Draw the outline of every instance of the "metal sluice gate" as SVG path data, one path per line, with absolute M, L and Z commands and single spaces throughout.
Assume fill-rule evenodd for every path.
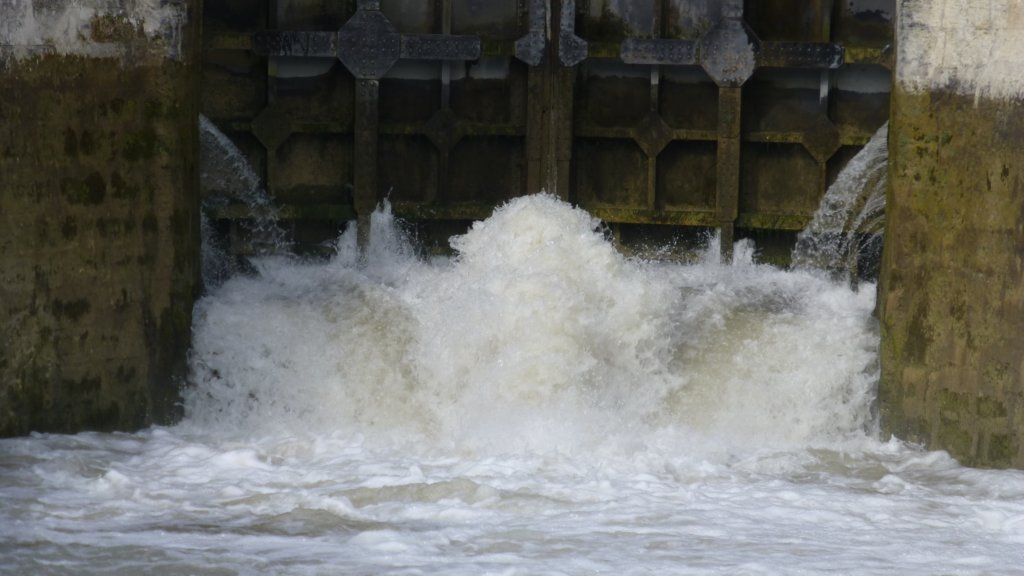
M 203 112 L 238 144 L 260 175 L 300 245 L 312 246 L 335 237 L 345 223 L 370 213 L 381 198 L 389 197 L 398 216 L 444 232 L 488 216 L 494 206 L 509 198 L 546 189 L 624 230 L 678 227 L 721 230 L 723 242 L 744 235 L 791 235 L 804 227 L 836 174 L 888 117 L 894 0 L 723 0 L 268 0 L 257 5 L 240 0 L 204 1 Z M 215 215 L 225 231 L 247 215 L 243 206 L 220 207 Z

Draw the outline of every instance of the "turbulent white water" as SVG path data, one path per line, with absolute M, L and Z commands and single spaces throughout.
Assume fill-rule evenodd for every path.
M 187 418 L 181 425 L 129 434 L 47 435 L 0 441 L 0 572 L 19 574 L 1017 574 L 1024 556 L 1024 473 L 964 469 L 944 454 L 877 440 L 873 415 L 877 337 L 872 314 L 874 289 L 855 291 L 809 271 L 788 272 L 753 263 L 751 245 L 738 246 L 734 263 L 663 264 L 625 259 L 613 249 L 590 216 L 546 195 L 516 199 L 454 241 L 457 258 L 422 261 L 384 211 L 376 214 L 370 247 L 361 255 L 351 234 L 339 239 L 337 256 L 326 264 L 262 258 L 258 276 L 232 279 L 201 301 L 196 312 L 193 386 L 185 392 Z

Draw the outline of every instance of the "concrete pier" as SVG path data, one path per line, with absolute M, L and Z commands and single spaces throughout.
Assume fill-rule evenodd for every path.
M 131 429 L 173 419 L 189 344 L 192 303 L 198 286 L 199 252 L 197 142 L 199 1 L 167 2 L 116 0 L 17 0 L 0 4 L 0 296 L 0 436 L 30 432 Z
M 1024 33 L 1024 5 L 1012 0 L 978 0 L 962 1 L 902 0 L 898 4 L 896 44 L 897 55 L 890 127 L 890 177 L 884 259 L 880 289 L 882 340 L 880 403 L 884 430 L 935 449 L 945 449 L 967 465 L 1024 467 L 1024 175 Z

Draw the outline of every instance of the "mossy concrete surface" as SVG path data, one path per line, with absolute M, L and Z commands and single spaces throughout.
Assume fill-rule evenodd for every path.
M 890 133 L 890 177 L 884 259 L 879 296 L 882 332 L 880 402 L 883 427 L 898 437 L 948 451 L 966 465 L 1024 468 L 1024 181 L 1024 102 L 981 98 L 938 88 L 924 94 L 895 90 Z
M 0 68 L 0 405 L 0 436 L 20 435 L 33 431 L 125 430 L 174 420 L 190 337 L 192 306 L 198 285 L 199 253 L 197 145 L 198 78 L 196 62 L 198 1 L 188 3 L 193 17 L 184 29 L 182 58 L 166 58 L 158 52 L 127 48 L 114 58 L 44 52 L 5 61 Z M 130 29 L 112 21 L 100 28 L 105 42 L 115 42 L 119 33 L 129 34 L 136 48 L 141 41 Z

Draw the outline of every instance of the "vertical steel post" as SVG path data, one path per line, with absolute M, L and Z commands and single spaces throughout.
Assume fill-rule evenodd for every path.
M 657 205 L 657 160 L 660 150 L 655 153 L 651 153 L 647 155 L 647 183 L 646 208 L 652 210 L 656 209 Z M 649 101 L 650 105 L 649 112 L 651 118 L 660 118 L 660 112 L 659 99 L 661 66 L 653 63 L 650 67 L 650 90 Z
M 716 219 L 720 226 L 721 249 L 723 261 L 731 260 L 735 231 L 735 221 L 738 215 L 741 143 L 740 135 L 741 119 L 741 88 L 737 86 L 721 86 L 719 90 L 719 107 L 717 153 L 717 174 Z
M 438 185 L 435 191 L 446 191 L 450 189 L 450 161 L 453 144 L 449 138 L 438 148 Z M 451 66 L 451 62 L 444 59 L 441 63 L 441 116 L 449 115 L 451 109 L 450 100 Z M 442 8 L 441 21 L 442 33 L 447 36 L 451 34 L 452 6 L 452 0 L 442 0 Z M 436 199 L 433 194 L 427 197 L 427 201 L 433 203 Z
M 534 0 L 531 4 L 531 34 L 542 31 L 551 47 L 540 55 L 532 51 L 529 56 L 540 56 L 537 65 L 530 68 L 528 79 L 528 101 L 526 146 L 527 166 L 527 192 L 543 190 L 568 200 L 570 185 L 572 146 L 573 95 L 576 72 L 574 65 L 580 50 L 586 48 L 573 34 L 575 14 L 575 0 L 561 0 L 554 11 L 544 0 Z M 538 24 L 546 21 L 538 19 L 537 10 L 546 11 L 550 25 L 539 29 Z M 559 34 L 552 34 L 550 30 L 559 30 Z
M 354 205 L 357 215 L 357 237 L 360 248 L 367 247 L 370 236 L 370 219 L 377 202 L 378 175 L 377 170 L 379 114 L 379 81 L 375 79 L 358 79 L 356 83 L 354 133 L 355 162 L 353 167 L 354 173 Z

